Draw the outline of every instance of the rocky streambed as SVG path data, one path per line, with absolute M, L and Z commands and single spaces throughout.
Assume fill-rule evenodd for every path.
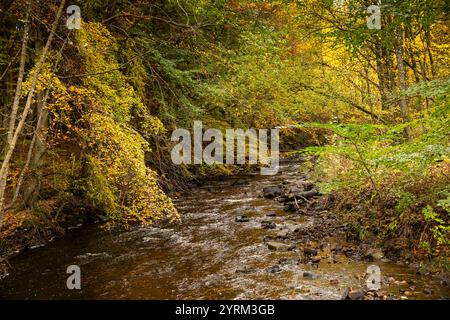
M 11 260 L 10 276 L 0 282 L 0 298 L 60 299 L 83 298 L 108 299 L 444 299 L 450 297 L 450 290 L 446 280 L 432 274 L 421 274 L 407 263 L 388 259 L 382 249 L 346 241 L 346 226 L 327 210 L 327 198 L 321 196 L 314 185 L 309 181 L 300 158 L 282 160 L 280 174 L 273 176 L 250 175 L 216 180 L 190 190 L 174 200 L 183 220 L 179 224 L 162 227 L 135 228 L 131 230 L 100 231 L 96 225 L 72 231 L 64 238 L 45 247 L 27 251 Z M 66 289 L 67 266 L 80 265 L 82 277 L 81 291 Z M 366 268 L 375 264 L 381 269 L 381 289 L 376 291 L 368 291 L 366 285 Z

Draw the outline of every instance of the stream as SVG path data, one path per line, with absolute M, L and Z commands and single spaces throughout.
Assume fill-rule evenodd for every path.
M 313 225 L 316 217 L 285 211 L 283 203 L 262 197 L 263 187 L 293 183 L 300 178 L 302 163 L 288 161 L 282 162 L 279 174 L 272 176 L 251 175 L 221 179 L 209 182 L 180 195 L 174 202 L 182 217 L 182 222 L 164 227 L 137 227 L 130 230 L 100 230 L 96 224 L 67 232 L 64 238 L 37 249 L 25 251 L 10 260 L 10 275 L 0 282 L 0 299 L 342 299 L 349 288 L 365 291 L 366 267 L 374 264 L 380 267 L 382 276 L 381 291 L 369 297 L 388 299 L 449 299 L 450 288 L 434 275 L 421 275 L 407 265 L 386 260 L 370 262 L 363 259 L 353 259 L 334 248 L 345 246 L 341 237 L 331 237 L 320 242 L 292 240 L 286 235 L 297 232 L 299 227 Z M 79 265 L 81 269 L 81 290 L 68 290 L 66 286 L 66 268 L 70 265 Z M 291 246 L 284 250 L 272 250 L 268 248 L 267 239 L 276 239 Z M 304 245 L 318 248 L 317 257 L 312 262 L 304 257 Z M 262 229 L 262 223 L 271 226 Z M 239 220 L 239 215 L 248 218 Z

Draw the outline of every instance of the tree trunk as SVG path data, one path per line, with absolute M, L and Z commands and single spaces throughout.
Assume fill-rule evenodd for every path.
M 27 206 L 31 206 L 35 199 L 35 195 L 39 185 L 41 177 L 38 170 L 41 164 L 41 158 L 45 151 L 45 145 L 39 136 L 43 131 L 47 118 L 46 101 L 47 101 L 51 84 L 49 86 L 45 92 L 45 93 L 41 91 L 36 93 L 36 108 L 37 112 L 36 119 L 36 124 L 29 150 L 27 157 L 27 161 L 22 172 L 27 172 L 31 173 L 24 186 L 24 201 Z M 41 52 L 43 47 L 41 30 L 38 28 L 36 29 L 37 35 L 35 45 L 35 50 L 38 55 Z M 22 183 L 23 179 L 18 182 L 16 193 L 20 190 L 19 182 Z
M 426 29 L 425 34 L 425 40 L 428 56 L 430 63 L 431 73 L 433 78 L 436 78 L 436 72 L 434 64 L 434 61 L 431 50 L 431 34 L 429 29 Z
M 43 161 L 43 157 L 47 149 L 45 141 L 46 139 L 46 130 L 48 122 L 48 115 L 47 104 L 52 86 L 52 79 L 51 77 L 43 97 L 39 101 L 41 102 L 38 106 L 38 110 L 36 128 L 34 132 L 33 137 L 28 150 L 26 162 L 19 177 L 12 201 L 8 206 L 8 208 L 13 206 L 19 195 L 22 185 L 27 174 L 31 171 L 31 179 L 28 180 L 24 187 L 24 195 L 23 199 L 26 205 L 31 206 L 35 199 L 35 195 L 39 193 L 39 189 L 41 176 L 39 173 Z M 64 42 L 59 50 L 56 61 L 53 68 L 52 74 L 54 74 L 57 70 L 62 57 L 63 50 L 69 39 L 71 31 L 69 31 L 66 41 Z
M 40 57 L 35 71 L 27 98 L 26 103 L 19 122 L 14 132 L 11 143 L 8 149 L 0 170 L 0 212 L 3 211 L 3 207 L 4 193 L 6 184 L 7 174 L 7 169 L 11 160 L 12 155 L 16 146 L 17 141 L 25 123 L 26 118 L 30 110 L 32 103 L 33 98 L 37 83 L 38 78 L 40 74 L 48 52 L 52 42 L 61 16 L 65 5 L 65 0 L 62 0 L 61 2 L 55 19 L 45 47 Z M 0 215 L 0 226 L 2 222 L 3 215 Z
M 28 5 L 28 9 L 26 15 L 26 19 L 21 49 L 21 53 L 19 71 L 16 87 L 14 98 L 9 119 L 7 137 L 5 148 L 5 151 L 10 149 L 12 145 L 13 137 L 20 100 L 23 81 L 24 75 L 25 65 L 27 53 L 27 47 L 29 35 L 29 18 L 31 10 L 31 4 L 29 1 Z M 0 176 L 0 211 L 2 208 L 2 204 L 6 187 L 8 171 L 9 171 L 9 165 L 6 165 L 4 171 Z M 7 155 L 5 154 L 4 164 L 7 160 L 6 157 Z M 0 217 L 0 224 L 1 222 L 1 215 Z
M 424 55 L 423 60 L 420 60 L 420 62 L 422 78 L 423 81 L 427 81 L 428 80 L 427 75 L 426 58 Z M 429 98 L 427 97 L 425 97 L 426 107 L 428 114 L 430 113 L 430 107 Z
M 387 110 L 386 87 L 386 82 L 385 78 L 386 76 L 384 70 L 382 58 L 383 58 L 383 51 L 381 47 L 381 44 L 377 44 L 375 48 L 376 63 L 377 69 L 377 74 L 379 86 L 379 91 L 381 99 L 381 105 L 383 110 Z

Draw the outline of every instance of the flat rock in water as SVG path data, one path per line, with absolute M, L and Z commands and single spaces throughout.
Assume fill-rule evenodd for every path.
M 276 224 L 274 222 L 268 221 L 262 221 L 261 223 L 261 227 L 264 229 L 274 229 L 276 228 Z
M 233 186 L 246 185 L 250 183 L 247 180 L 243 179 L 239 179 L 235 180 L 232 184 Z
M 76 256 L 75 259 L 86 260 L 92 260 L 111 257 L 112 256 L 105 252 L 100 252 L 102 253 L 87 253 L 80 255 Z
M 315 279 L 319 278 L 319 276 L 311 272 L 307 271 L 303 272 L 303 277 L 306 278 L 311 279 Z
M 295 248 L 295 246 L 284 243 L 282 242 L 270 241 L 266 243 L 268 244 L 267 245 L 270 250 L 279 251 L 287 251 L 291 250 Z
M 304 248 L 304 250 L 303 250 L 305 255 L 307 255 L 316 256 L 318 252 L 318 250 L 311 248 Z
M 283 230 L 282 230 L 276 233 L 275 237 L 277 238 L 286 239 L 288 238 L 289 234 L 289 229 L 285 229 Z
M 251 267 L 247 266 L 243 266 L 243 267 L 236 269 L 236 271 L 234 272 L 238 273 L 247 274 L 251 273 L 256 272 L 256 268 Z
M 242 216 L 238 216 L 235 218 L 235 222 L 248 222 L 250 220 L 247 216 L 243 215 Z
M 276 273 L 281 272 L 281 270 L 280 266 L 276 265 L 273 266 L 266 269 L 266 271 L 270 273 Z

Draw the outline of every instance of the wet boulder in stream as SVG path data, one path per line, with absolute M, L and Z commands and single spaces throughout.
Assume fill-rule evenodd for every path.
M 305 255 L 314 256 L 316 256 L 318 254 L 318 250 L 311 248 L 306 248 L 308 247 L 304 248 L 304 250 L 303 250 Z
M 365 252 L 365 258 L 369 260 L 370 261 L 377 261 L 383 259 L 384 255 L 383 251 L 381 249 L 377 248 L 371 248 Z
M 263 188 L 263 195 L 265 198 L 272 199 L 279 196 L 283 194 L 283 192 L 281 188 L 277 186 L 269 186 L 271 187 L 267 187 Z
M 351 290 L 353 291 L 349 291 L 348 294 L 347 298 L 351 300 L 363 300 L 364 298 L 364 293 L 363 291 L 355 290 Z
M 276 228 L 276 224 L 274 222 L 268 221 L 262 221 L 261 223 L 261 227 L 264 229 L 274 229 Z
M 273 266 L 268 268 L 265 270 L 269 273 L 278 273 L 282 271 L 280 266 L 279 265 L 275 265 Z
M 240 223 L 244 222 L 248 222 L 250 220 L 247 216 L 243 215 L 239 215 L 241 216 L 237 216 L 235 219 L 235 222 L 240 222 Z
M 294 249 L 296 245 L 292 245 L 281 242 L 274 241 L 270 241 L 266 243 L 268 244 L 267 245 L 270 250 L 277 251 L 289 251 Z

